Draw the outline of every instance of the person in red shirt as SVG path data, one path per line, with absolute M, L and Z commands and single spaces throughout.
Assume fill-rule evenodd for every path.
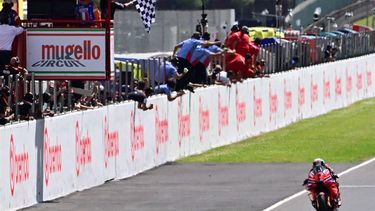
M 248 32 L 248 27 L 244 26 L 243 26 L 240 32 L 237 32 L 237 40 L 234 41 L 232 46 L 235 51 L 236 49 L 236 52 L 244 57 L 246 57 L 246 54 L 249 53 L 251 54 L 250 49 L 250 42 Z
M 255 40 L 254 41 L 249 43 L 249 49 L 248 47 L 249 52 L 252 56 L 252 65 L 255 66 L 256 64 L 257 58 L 260 52 L 260 48 L 261 40 L 259 38 L 255 38 Z
M 228 54 L 226 58 L 226 69 L 231 71 L 235 74 L 237 79 L 244 79 L 248 78 L 253 77 L 255 76 L 255 72 L 251 67 L 251 55 L 247 53 L 245 57 L 237 53 L 232 53 L 234 54 Z
M 240 31 L 238 26 L 237 24 L 232 26 L 231 31 L 227 37 L 226 38 L 224 43 L 227 48 L 234 50 L 233 47 L 233 42 L 237 40 L 238 35 L 237 31 L 238 32 Z

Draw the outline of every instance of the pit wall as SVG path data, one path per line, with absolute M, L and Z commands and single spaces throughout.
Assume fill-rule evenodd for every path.
M 136 104 L 132 102 L 108 106 L 90 111 L 75 112 L 61 116 L 7 126 L 0 129 L 0 210 L 12 210 L 30 206 L 41 201 L 51 200 L 74 192 L 100 185 L 109 180 L 126 178 L 176 159 L 203 152 L 216 147 L 233 143 L 258 134 L 280 128 L 298 120 L 317 116 L 338 108 L 345 107 L 359 100 L 374 97 L 375 54 L 362 57 L 315 66 L 273 75 L 269 78 L 253 79 L 229 87 L 217 86 L 197 90 L 195 94 L 187 94 L 172 102 L 168 102 L 165 96 L 152 97 L 149 102 L 154 104 L 154 110 L 144 111 L 136 109 Z

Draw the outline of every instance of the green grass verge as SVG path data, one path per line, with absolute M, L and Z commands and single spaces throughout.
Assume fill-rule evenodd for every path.
M 347 108 L 334 111 L 324 115 L 315 118 L 303 120 L 281 129 L 255 137 L 249 139 L 238 143 L 211 150 L 203 154 L 182 159 L 177 162 L 211 162 L 234 163 L 253 162 L 262 163 L 311 162 L 315 157 L 320 157 L 330 162 L 356 162 L 366 160 L 375 156 L 375 98 L 355 103 Z
M 367 23 L 367 18 L 364 18 L 356 21 L 355 24 L 363 25 L 371 27 L 373 26 L 373 19 L 371 15 L 369 18 L 368 16 L 368 21 Z

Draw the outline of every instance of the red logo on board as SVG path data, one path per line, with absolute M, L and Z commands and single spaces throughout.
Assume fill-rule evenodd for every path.
M 372 85 L 372 72 L 366 68 L 366 80 L 367 84 L 366 82 L 367 86 L 367 91 Z M 366 65 L 367 67 L 367 64 Z
M 91 163 L 92 159 L 92 154 L 91 149 L 92 143 L 91 138 L 87 130 L 86 135 L 87 136 L 82 135 L 81 131 L 80 130 L 79 122 L 77 120 L 75 130 L 76 155 L 76 176 L 79 176 L 81 171 L 81 167 L 85 166 Z
M 50 139 L 49 135 L 48 130 L 49 129 L 45 128 L 44 133 L 44 156 L 43 154 L 45 181 L 45 185 L 48 186 L 49 182 L 49 176 L 54 173 L 63 171 L 62 170 L 62 148 L 60 144 L 52 145 L 50 145 Z
M 168 120 L 166 119 L 161 119 L 159 116 L 159 111 L 158 106 L 156 106 L 155 111 L 155 130 L 156 138 L 155 136 L 156 142 L 156 153 L 159 154 L 159 150 L 161 145 L 167 143 L 168 141 Z
M 179 133 L 178 139 L 179 145 L 181 148 L 182 140 L 185 138 L 190 136 L 190 118 L 189 114 L 183 115 L 181 103 L 182 100 L 180 99 L 178 102 L 178 135 Z
M 323 100 L 324 104 L 331 96 L 330 91 L 330 83 L 329 78 L 327 81 L 325 77 L 325 71 L 323 74 L 323 98 L 324 96 Z
M 203 134 L 208 131 L 209 131 L 210 127 L 210 123 L 209 118 L 210 114 L 208 109 L 205 110 L 203 107 L 201 97 L 199 97 L 199 131 L 200 141 L 203 141 Z
M 140 125 L 135 125 L 134 111 L 131 111 L 130 118 L 130 130 L 131 148 L 131 154 L 132 160 L 136 160 L 135 159 L 136 152 L 142 149 L 144 149 L 144 143 L 145 145 L 144 138 L 144 128 L 142 124 Z
M 313 78 L 311 75 L 311 108 L 313 107 L 314 103 L 316 103 L 318 99 L 318 85 L 314 83 Z
M 219 92 L 218 97 L 218 103 L 219 119 L 218 130 L 219 136 L 221 136 L 221 132 L 223 128 L 228 126 L 229 122 L 229 111 L 228 106 L 224 105 L 223 107 L 221 101 L 221 96 Z
M 236 89 L 236 114 L 237 126 L 237 130 L 239 130 L 239 128 L 240 124 L 246 120 L 246 103 L 240 100 L 238 96 L 238 89 Z
M 336 99 L 337 101 L 337 97 L 342 95 L 342 85 L 340 76 L 337 76 L 335 71 L 335 89 Z
M 109 125 L 108 121 L 107 116 L 105 116 L 104 121 L 104 147 L 105 167 L 106 169 L 108 166 L 108 159 L 113 157 L 117 157 L 119 154 L 119 134 L 117 130 L 112 132 L 110 131 L 109 130 Z
M 16 184 L 18 184 L 28 180 L 29 178 L 30 171 L 29 166 L 29 153 L 25 151 L 25 146 L 23 150 L 24 151 L 19 154 L 17 154 L 14 142 L 13 133 L 10 138 L 10 155 L 9 153 L 10 159 L 10 191 L 12 196 L 14 195 L 15 191 Z
M 346 70 L 346 89 L 347 95 L 350 94 L 351 90 L 352 91 L 353 82 L 352 82 L 353 80 L 351 75 L 347 73 L 349 72 Z
M 284 116 L 286 116 L 287 111 L 290 110 L 291 110 L 292 106 L 292 93 L 291 91 L 287 89 L 286 81 L 284 78 Z
M 253 93 L 254 109 L 254 127 L 256 124 L 257 119 L 262 117 L 262 99 L 260 96 L 259 99 L 256 95 L 256 93 L 255 84 L 253 87 Z
M 269 120 L 271 123 L 272 119 L 272 116 L 277 113 L 278 109 L 278 97 L 276 93 L 274 94 L 273 95 L 272 90 L 271 83 L 269 83 L 269 96 L 270 108 L 269 106 L 270 114 Z
M 363 77 L 362 73 L 358 72 L 357 75 L 357 81 L 356 88 L 357 86 L 357 91 L 360 91 L 363 87 Z
M 300 82 L 300 78 L 298 78 L 298 110 L 300 113 L 301 108 L 305 103 L 305 87 L 301 86 Z

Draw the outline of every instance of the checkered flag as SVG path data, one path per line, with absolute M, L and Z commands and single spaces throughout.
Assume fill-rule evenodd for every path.
M 136 8 L 141 17 L 147 32 L 150 32 L 151 26 L 151 24 L 155 22 L 155 8 L 156 0 L 137 0 L 136 3 Z

